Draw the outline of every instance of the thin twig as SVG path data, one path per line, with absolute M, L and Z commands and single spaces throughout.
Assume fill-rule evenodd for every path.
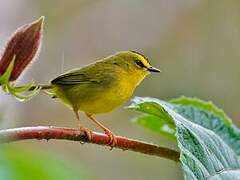
M 97 144 L 101 145 L 108 146 L 109 138 L 108 136 L 102 133 L 94 132 L 92 134 L 92 138 L 93 139 L 89 140 L 87 135 L 83 132 L 75 129 L 58 127 L 36 126 L 38 127 L 25 127 L 9 129 L 0 130 L 0 143 L 12 142 L 15 141 L 31 139 L 36 139 L 40 140 L 44 139 L 48 140 L 53 139 L 58 139 L 76 141 Z M 129 150 L 145 154 L 150 155 L 166 158 L 175 161 L 179 161 L 179 152 L 152 144 L 132 139 L 129 139 L 125 137 L 116 136 L 117 141 L 114 148 L 118 148 L 124 150 Z

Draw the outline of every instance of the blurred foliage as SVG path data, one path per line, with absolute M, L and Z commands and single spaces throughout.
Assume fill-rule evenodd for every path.
M 69 179 L 74 180 L 84 180 L 89 179 L 86 175 L 78 171 L 74 166 L 69 164 L 55 155 L 31 150 L 25 147 L 21 148 L 17 146 L 2 146 L 0 150 L 0 179 L 9 180 L 49 180 L 65 180 Z
M 225 115 L 223 111 L 219 109 L 211 103 L 202 101 L 198 99 L 185 98 L 183 97 L 179 99 L 172 100 L 172 104 L 165 101 L 152 98 L 144 98 L 136 97 L 129 108 L 138 111 L 148 115 L 140 117 L 139 122 L 146 117 L 146 120 L 149 120 L 149 114 L 156 117 L 150 121 L 144 121 L 147 123 L 151 123 L 154 121 L 163 121 L 162 117 L 164 117 L 175 122 L 176 128 L 176 135 L 178 144 L 181 154 L 180 158 L 184 172 L 185 178 L 187 180 L 223 179 L 223 180 L 227 179 L 232 180 L 238 179 L 240 174 L 240 159 L 238 156 L 240 152 L 240 130 L 232 124 L 231 120 Z M 148 128 L 152 125 L 142 125 Z M 162 125 L 158 128 L 161 130 Z M 157 109 L 159 113 L 156 113 Z

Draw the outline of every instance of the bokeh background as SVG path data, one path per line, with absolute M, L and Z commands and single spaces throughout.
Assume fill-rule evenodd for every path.
M 153 65 L 160 68 L 163 72 L 159 75 L 149 76 L 140 86 L 134 94 L 138 96 L 150 96 L 167 100 L 183 95 L 212 101 L 227 112 L 237 125 L 240 125 L 239 117 L 240 113 L 239 109 L 240 89 L 239 81 L 240 69 L 240 0 L 130 0 L 78 0 L 66 1 L 62 0 L 54 1 L 43 0 L 39 1 L 21 0 L 1 1 L 0 12 L 0 47 L 3 47 L 10 34 L 19 26 L 37 19 L 42 15 L 46 17 L 44 27 L 44 35 L 41 52 L 36 60 L 18 82 L 23 83 L 33 79 L 40 83 L 45 83 L 63 72 L 92 62 L 121 50 L 136 50 L 143 53 L 149 58 Z M 55 167 L 56 173 L 68 169 L 72 179 L 76 178 L 104 180 L 119 179 L 133 179 L 144 180 L 167 179 L 171 180 L 183 178 L 180 165 L 171 161 L 135 153 L 118 150 L 111 151 L 107 148 L 94 145 L 82 145 L 78 143 L 62 141 L 32 141 L 27 141 L 9 144 L 2 146 L 3 152 L 21 156 L 26 155 L 34 164 L 34 168 L 42 168 L 44 173 L 49 165 Z M 48 125 L 72 127 L 77 127 L 77 122 L 72 112 L 58 101 L 41 94 L 30 101 L 22 103 L 9 96 L 2 93 L 0 106 L 1 122 L 1 128 L 42 125 Z M 102 122 L 117 134 L 159 144 L 173 149 L 177 149 L 175 142 L 161 137 L 132 123 L 131 119 L 137 114 L 126 110 L 123 106 L 113 112 L 97 116 Z M 89 127 L 96 130 L 94 126 L 82 115 L 82 121 Z M 45 163 L 38 163 L 39 154 L 43 157 L 48 157 Z M 0 167 L 0 173 L 5 173 L 6 177 L 10 178 L 8 171 Z M 55 177 L 44 177 L 38 173 L 39 179 L 58 179 Z M 60 162 L 64 165 L 57 167 L 49 161 Z M 21 160 L 12 159 L 18 163 L 17 168 L 22 169 Z M 8 156 L 2 155 L 8 163 Z M 64 179 L 65 175 L 57 178 Z

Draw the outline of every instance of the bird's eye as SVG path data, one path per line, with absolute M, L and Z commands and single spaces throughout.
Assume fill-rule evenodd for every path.
M 135 60 L 135 63 L 139 66 L 143 68 L 144 67 L 145 67 L 143 63 L 141 63 L 143 62 L 139 60 Z

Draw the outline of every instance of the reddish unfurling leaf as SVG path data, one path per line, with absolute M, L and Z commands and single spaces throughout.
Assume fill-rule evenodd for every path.
M 44 17 L 42 17 L 36 21 L 29 24 L 27 24 L 21 27 L 12 35 L 10 39 L 7 43 L 2 55 L 0 58 L 0 75 L 4 74 L 4 73 L 12 60 L 14 56 L 15 58 L 15 63 L 9 80 L 12 81 L 16 80 L 24 70 L 29 63 L 32 62 L 40 48 L 42 36 L 42 33 Z

